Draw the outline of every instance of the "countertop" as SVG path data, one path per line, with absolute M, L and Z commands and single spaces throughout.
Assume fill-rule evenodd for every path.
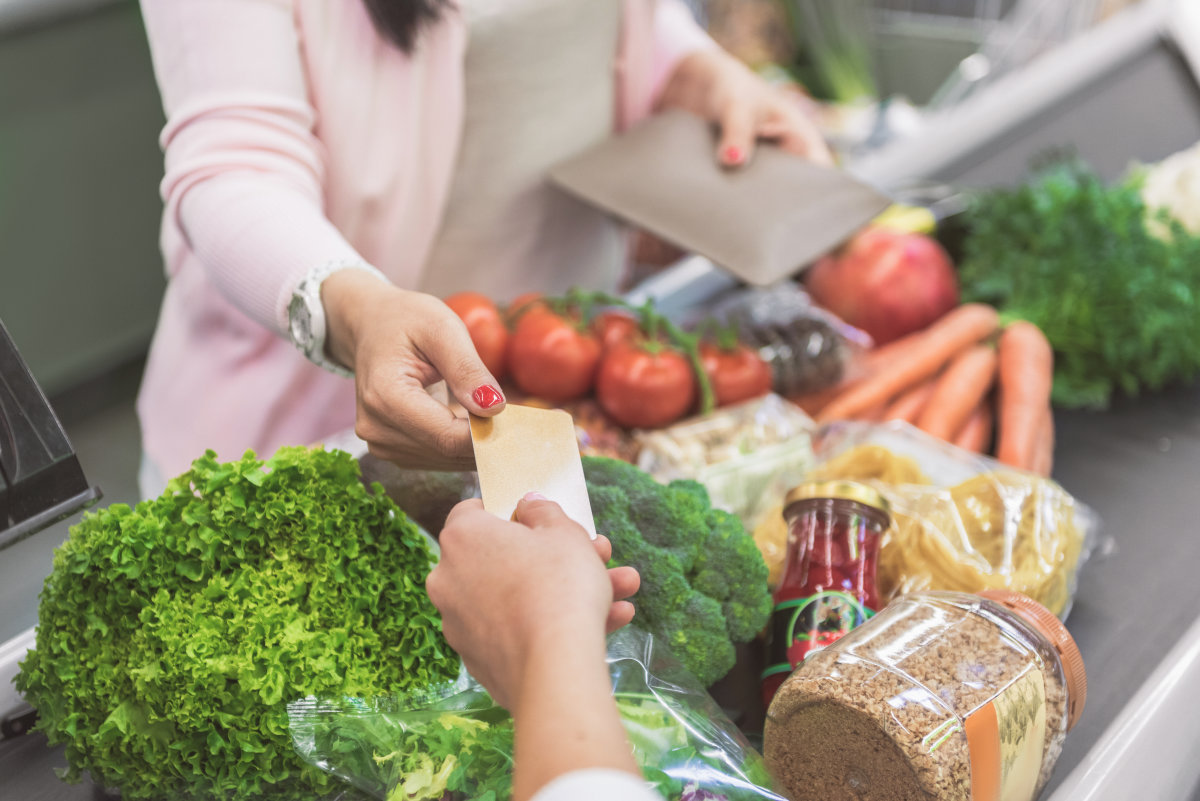
M 1099 546 L 1082 570 L 1074 607 L 1067 622 L 1081 649 L 1090 674 L 1087 705 L 1076 728 L 1070 733 L 1045 798 L 1083 758 L 1200 610 L 1200 537 L 1196 534 L 1200 513 L 1200 384 L 1138 401 L 1120 401 L 1107 413 L 1059 412 L 1056 477 L 1067 490 L 1099 512 L 1104 522 Z M 0 799 L 7 801 L 75 801 L 96 797 L 90 785 L 65 785 L 55 778 L 51 767 L 64 764 L 60 749 L 48 749 L 37 734 L 0 743 Z

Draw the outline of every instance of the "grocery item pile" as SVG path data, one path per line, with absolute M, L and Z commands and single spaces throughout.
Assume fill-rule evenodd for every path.
M 1053 405 L 1103 404 L 1117 391 L 1139 394 L 1197 375 L 1200 241 L 1164 212 L 1150 211 L 1131 183 L 1107 188 L 1076 164 L 1039 175 L 1026 187 L 981 195 L 959 223 L 966 232 L 956 265 L 921 215 L 889 214 L 796 281 L 768 290 L 742 290 L 685 321 L 593 291 L 526 296 L 503 306 L 471 292 L 447 298 L 512 403 L 567 408 L 574 416 L 596 528 L 613 542 L 613 563 L 639 568 L 636 623 L 609 642 L 614 695 L 647 782 L 669 801 L 886 797 L 1034 799 L 1046 782 L 1087 697 L 1083 661 L 1064 624 L 1100 521 L 1053 479 Z M 406 471 L 387 473 L 389 486 L 364 484 L 356 462 L 344 453 L 292 448 L 224 463 L 206 453 L 158 499 L 87 515 L 58 552 L 42 598 L 37 645 L 22 664 L 18 687 L 40 712 L 39 729 L 66 748 L 70 779 L 85 773 L 129 799 L 174 797 L 435 799 L 510 798 L 512 721 L 465 672 L 444 641 L 423 584 L 435 557 L 431 539 L 407 517 L 436 522 L 473 482 Z M 720 710 L 704 688 L 735 678 L 748 651 L 766 667 L 744 690 L 765 713 L 765 727 L 738 731 L 749 717 Z

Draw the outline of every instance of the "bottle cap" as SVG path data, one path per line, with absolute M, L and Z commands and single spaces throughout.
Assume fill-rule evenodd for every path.
M 785 497 L 784 505 L 786 514 L 787 507 L 798 501 L 813 499 L 837 499 L 853 501 L 879 509 L 890 514 L 890 506 L 882 493 L 868 485 L 856 482 L 843 480 L 832 480 L 804 483 L 790 490 Z
M 1043 635 L 1057 653 L 1062 666 L 1067 692 L 1067 730 L 1074 726 L 1085 705 L 1087 692 L 1087 678 L 1082 656 L 1077 645 L 1065 626 L 1057 617 L 1044 606 L 1020 592 L 996 589 L 979 592 L 979 596 L 1005 607 L 1018 615 Z

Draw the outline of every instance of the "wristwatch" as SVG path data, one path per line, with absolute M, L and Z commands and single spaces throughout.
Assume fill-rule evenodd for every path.
M 319 265 L 310 270 L 296 286 L 288 307 L 289 333 L 292 341 L 308 360 L 328 371 L 343 377 L 352 377 L 352 371 L 329 358 L 325 351 L 327 329 L 325 312 L 321 298 L 321 284 L 331 275 L 344 269 L 356 269 L 371 273 L 387 283 L 387 278 L 377 269 L 361 261 L 339 261 Z

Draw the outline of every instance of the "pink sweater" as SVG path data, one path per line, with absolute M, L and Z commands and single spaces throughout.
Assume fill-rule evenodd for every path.
M 462 117 L 464 21 L 452 13 L 426 32 L 411 58 L 380 38 L 359 0 L 141 0 L 167 121 L 160 140 L 165 152 L 163 248 L 169 281 L 138 400 L 145 453 L 167 477 L 180 473 L 208 447 L 227 460 L 251 447 L 264 457 L 283 444 L 309 444 L 354 426 L 354 383 L 310 365 L 286 338 L 287 306 L 293 287 L 313 266 L 344 259 L 362 259 L 379 268 L 398 286 L 414 288 L 438 230 L 454 167 Z M 677 0 L 623 0 L 622 39 L 617 59 L 618 126 L 625 127 L 648 114 L 664 82 L 682 55 L 712 44 Z

